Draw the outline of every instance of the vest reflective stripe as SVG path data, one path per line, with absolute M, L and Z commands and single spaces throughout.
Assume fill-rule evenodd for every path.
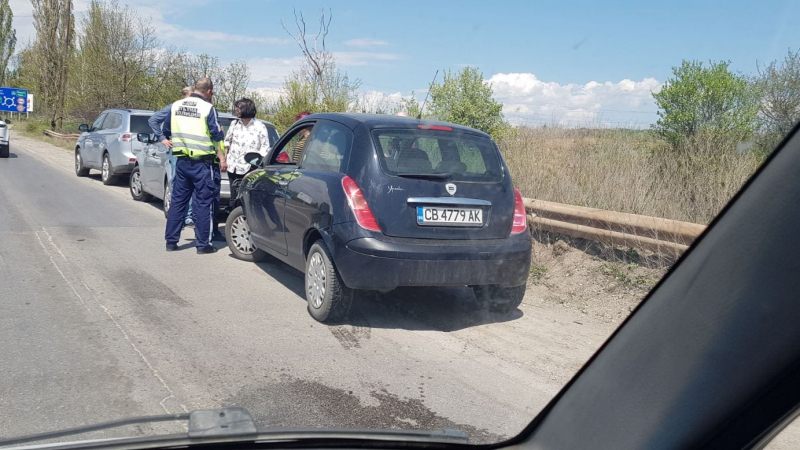
M 175 137 L 196 140 L 204 141 L 206 140 L 210 141 L 210 137 L 208 136 L 198 135 L 186 133 L 179 133 L 173 132 L 172 134 L 173 138 Z
M 216 155 L 216 150 L 208 129 L 207 120 L 213 106 L 204 100 L 196 97 L 189 97 L 172 103 L 171 112 L 171 128 L 174 154 L 192 157 L 198 157 Z
M 173 148 L 178 149 L 184 148 L 189 149 L 205 151 L 209 148 L 208 144 L 197 144 L 193 142 L 178 142 L 173 137 Z M 216 150 L 212 153 L 216 154 Z

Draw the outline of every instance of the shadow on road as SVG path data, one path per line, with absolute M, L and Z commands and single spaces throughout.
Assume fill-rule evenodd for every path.
M 490 312 L 477 301 L 471 289 L 464 287 L 417 287 L 399 288 L 386 294 L 368 291 L 356 291 L 350 312 L 346 318 L 333 326 L 349 325 L 358 328 L 368 328 L 441 331 L 448 332 L 487 324 L 508 322 L 522 317 L 523 313 L 518 309 L 510 313 L 504 314 Z M 304 288 L 304 274 L 272 257 L 267 257 L 263 262 L 257 263 L 258 267 L 271 277 L 293 292 L 298 298 L 298 302 L 306 303 Z
M 18 158 L 18 155 L 16 153 L 12 152 L 10 152 L 8 157 L 6 158 L 0 158 L 0 160 L 3 159 L 13 159 Z

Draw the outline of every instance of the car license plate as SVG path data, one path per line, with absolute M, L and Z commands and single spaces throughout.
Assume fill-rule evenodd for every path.
M 483 210 L 470 208 L 446 207 L 417 206 L 417 221 L 418 225 L 460 226 L 481 226 L 483 223 Z

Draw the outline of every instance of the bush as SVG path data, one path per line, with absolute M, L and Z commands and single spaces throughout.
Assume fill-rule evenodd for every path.
M 709 133 L 701 133 L 694 137 L 678 142 L 679 152 L 648 131 L 549 128 L 519 128 L 514 136 L 501 139 L 498 143 L 511 172 L 515 186 L 527 197 L 563 203 L 706 224 L 715 216 L 763 161 L 763 156 L 753 152 L 737 153 L 735 145 Z

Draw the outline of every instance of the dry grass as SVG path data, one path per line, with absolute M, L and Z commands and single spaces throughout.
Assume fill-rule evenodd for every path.
M 741 153 L 736 151 L 735 145 L 710 136 L 701 136 L 677 150 L 671 148 L 647 131 L 595 129 L 548 128 L 521 128 L 513 135 L 502 140 L 499 144 L 517 186 L 526 197 L 563 203 L 706 224 L 714 217 L 762 162 L 764 157 L 750 152 Z

